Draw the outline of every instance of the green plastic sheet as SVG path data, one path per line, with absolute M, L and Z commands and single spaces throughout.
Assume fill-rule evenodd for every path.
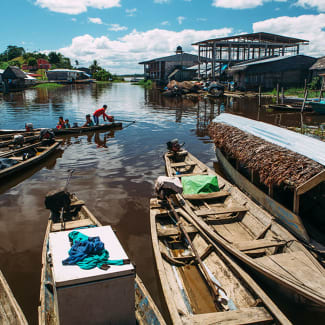
M 210 193 L 218 191 L 219 191 L 218 180 L 216 176 L 210 175 L 196 175 L 192 176 L 187 176 L 182 177 L 183 194 L 189 194 Z

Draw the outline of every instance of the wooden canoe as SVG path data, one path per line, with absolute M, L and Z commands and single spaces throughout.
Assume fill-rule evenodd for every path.
M 122 128 L 122 123 L 118 122 L 112 122 L 114 123 L 109 123 L 96 125 L 88 127 L 75 127 L 62 129 L 52 128 L 51 130 L 57 135 L 77 134 L 89 132 L 94 131 L 105 130 L 118 129 Z M 0 130 L 0 137 L 2 137 L 10 135 L 30 133 L 32 132 L 25 132 L 27 131 L 23 129 L 21 130 Z M 38 132 L 42 129 L 38 128 L 33 130 L 34 132 Z
M 11 324 L 20 325 L 27 325 L 28 323 L 12 292 L 2 272 L 0 270 L 0 324 L 5 325 L 13 325 Z
M 56 289 L 53 283 L 52 271 L 47 257 L 49 252 L 48 241 L 50 232 L 54 232 L 68 230 L 72 230 L 81 227 L 87 227 L 102 226 L 100 222 L 95 217 L 84 204 L 84 202 L 79 200 L 74 194 L 71 198 L 72 205 L 80 209 L 73 221 L 66 221 L 63 228 L 60 223 L 53 223 L 51 219 L 48 220 L 42 252 L 42 266 L 41 277 L 40 300 L 40 305 L 38 309 L 39 323 L 41 325 L 59 324 L 56 296 L 55 293 Z M 153 300 L 138 275 L 136 275 L 135 282 L 135 315 L 138 324 L 143 325 L 147 324 L 164 325 L 166 324 Z
M 176 207 L 176 211 L 181 217 L 181 223 L 190 236 L 191 240 L 202 260 L 203 266 L 199 265 L 187 241 L 180 231 L 171 210 L 166 203 L 156 199 L 150 199 L 150 217 L 152 240 L 157 267 L 166 301 L 173 324 L 252 324 L 278 323 L 283 324 L 290 324 L 290 322 L 250 276 L 243 270 L 214 242 L 203 232 L 200 232 L 191 218 L 183 209 Z M 217 291 L 218 303 L 214 301 L 206 276 L 210 277 Z M 202 271 L 202 267 L 206 268 L 206 275 Z
M 89 132 L 94 131 L 105 130 L 118 129 L 122 128 L 122 123 L 118 123 L 112 122 L 114 123 L 111 123 L 96 125 L 88 127 L 80 127 L 61 129 L 55 129 L 57 128 L 52 129 L 55 134 L 56 135 L 60 135 L 77 134 Z
M 17 162 L 16 164 L 1 170 L 0 171 L 0 179 L 11 175 L 35 164 L 49 156 L 60 145 L 61 141 L 56 140 L 52 143 L 46 144 L 49 143 L 45 141 L 38 142 L 34 144 L 29 145 L 22 148 L 5 152 L 0 154 L 0 159 L 5 158 Z M 34 151 L 36 155 L 23 161 L 24 154 L 30 150 Z
M 1 151 L 8 150 L 15 148 L 14 141 L 14 135 L 16 134 L 9 134 L 11 135 L 1 136 L 0 137 L 0 145 Z M 40 138 L 40 134 L 39 132 L 35 132 L 33 133 L 26 133 L 22 135 L 24 136 L 23 145 L 24 145 L 28 143 L 36 142 Z
M 234 256 L 243 262 L 274 287 L 284 292 L 297 302 L 301 302 L 325 310 L 325 270 L 311 253 L 288 231 L 278 223 L 276 219 L 263 209 L 257 205 L 246 195 L 188 152 L 184 150 L 176 156 L 169 152 L 165 154 L 166 170 L 168 176 L 180 177 L 188 175 L 208 174 L 217 176 L 220 190 L 216 192 L 207 194 L 185 195 L 177 194 L 178 200 L 184 204 L 184 209 L 211 238 Z

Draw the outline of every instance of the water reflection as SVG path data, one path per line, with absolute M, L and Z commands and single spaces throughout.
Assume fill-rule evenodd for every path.
M 263 108 L 258 111 L 256 99 L 221 98 L 196 101 L 185 99 L 165 97 L 157 90 L 149 90 L 129 84 L 71 85 L 52 90 L 40 89 L 30 89 L 20 93 L 13 93 L 0 97 L 0 106 L 2 114 L 0 128 L 22 128 L 26 122 L 31 122 L 37 127 L 53 127 L 61 115 L 73 122 L 83 122 L 85 116 L 104 104 L 108 104 L 108 112 L 118 118 L 137 122 L 124 129 L 113 132 L 92 133 L 64 137 L 60 155 L 51 158 L 22 175 L 11 179 L 9 183 L 0 185 L 0 265 L 27 317 L 31 323 L 36 323 L 40 273 L 41 250 L 49 212 L 44 209 L 44 197 L 49 190 L 64 186 L 68 169 L 75 168 L 69 189 L 80 197 L 103 224 L 110 224 L 114 226 L 121 241 L 132 261 L 136 262 L 138 272 L 160 307 L 163 306 L 159 281 L 157 276 L 152 252 L 149 221 L 149 200 L 153 193 L 153 185 L 156 178 L 165 173 L 163 159 L 166 141 L 175 138 L 185 142 L 188 149 L 211 167 L 215 158 L 214 149 L 207 135 L 206 127 L 215 116 L 224 110 L 229 112 L 272 123 L 279 123 L 278 113 L 268 112 Z M 288 115 L 281 113 L 281 125 L 301 124 L 301 114 Z M 315 117 L 303 114 L 304 123 L 309 123 L 307 119 L 312 118 L 310 123 L 314 123 Z

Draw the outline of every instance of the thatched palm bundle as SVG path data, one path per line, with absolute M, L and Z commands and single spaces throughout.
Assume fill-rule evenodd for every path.
M 266 185 L 287 185 L 297 187 L 305 182 L 315 175 L 324 170 L 324 166 L 304 156 L 266 141 L 260 138 L 247 133 L 235 127 L 220 123 L 211 123 L 209 127 L 209 133 L 215 144 L 219 148 L 229 156 L 238 160 L 243 166 L 256 172 L 260 176 L 260 181 Z

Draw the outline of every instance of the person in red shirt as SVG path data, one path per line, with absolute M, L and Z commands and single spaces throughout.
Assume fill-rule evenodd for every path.
M 99 116 L 103 115 L 103 118 L 105 122 L 106 120 L 113 123 L 113 117 L 106 114 L 105 112 L 107 108 L 107 105 L 103 105 L 103 107 L 99 109 L 96 110 L 93 114 L 93 118 L 96 125 L 100 124 L 99 123 Z

